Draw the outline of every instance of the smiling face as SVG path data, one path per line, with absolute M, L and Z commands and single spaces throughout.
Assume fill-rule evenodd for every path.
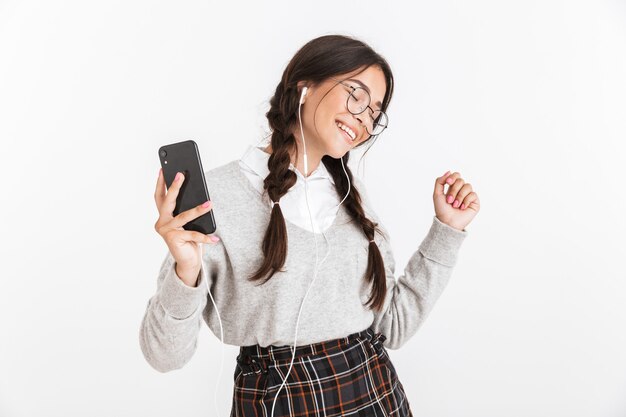
M 303 124 L 304 137 L 309 158 L 321 159 L 325 154 L 335 158 L 340 158 L 357 145 L 368 139 L 370 135 L 366 129 L 366 121 L 371 110 L 367 109 L 362 113 L 354 116 L 346 106 L 347 100 L 352 90 L 349 86 L 366 88 L 371 96 L 370 107 L 374 110 L 379 110 L 385 94 L 386 86 L 384 72 L 377 66 L 371 66 L 358 74 L 359 70 L 346 74 L 334 77 L 316 85 L 308 85 L 308 90 L 300 110 Z M 298 148 L 302 146 L 300 124 L 296 122 L 293 133 L 297 140 Z M 339 127 L 338 122 L 351 129 L 355 137 Z M 298 87 L 300 93 L 307 82 L 299 82 Z M 344 83 L 338 83 L 337 79 Z

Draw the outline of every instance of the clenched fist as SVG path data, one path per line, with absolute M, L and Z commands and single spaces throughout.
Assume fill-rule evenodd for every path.
M 442 222 L 452 227 L 461 231 L 469 224 L 480 210 L 480 202 L 477 194 L 473 189 L 470 183 L 465 182 L 458 171 L 451 174 L 448 170 L 444 175 L 436 179 L 433 197 L 435 212 L 436 217 Z M 444 192 L 444 187 L 447 183 L 448 187 L 447 192 Z

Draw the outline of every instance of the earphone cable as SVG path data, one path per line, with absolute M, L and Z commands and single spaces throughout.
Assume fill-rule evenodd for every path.
M 296 322 L 296 330 L 294 338 L 294 343 L 292 351 L 292 357 L 289 368 L 285 377 L 275 396 L 272 407 L 271 417 L 273 417 L 275 405 L 279 393 L 288 378 L 294 362 L 297 343 L 297 338 L 300 316 L 306 299 L 310 290 L 315 282 L 320 265 L 324 263 L 330 252 L 330 244 L 326 235 L 322 230 L 322 234 L 327 244 L 327 252 L 321 263 L 318 264 L 318 252 L 317 239 L 308 200 L 308 169 L 306 148 L 301 118 L 301 110 L 302 98 L 307 90 L 304 90 L 301 97 L 298 109 L 298 116 L 304 149 L 304 159 L 305 174 L 304 178 L 305 190 L 305 198 L 315 245 L 316 258 L 315 265 L 315 270 L 313 279 L 306 292 L 301 304 Z M 350 180 L 345 169 L 343 158 L 341 158 L 342 166 L 348 180 L 348 192 L 336 207 L 337 209 L 348 196 L 350 191 Z

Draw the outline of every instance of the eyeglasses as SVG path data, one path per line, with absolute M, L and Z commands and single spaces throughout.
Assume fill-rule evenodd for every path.
M 369 109 L 367 117 L 362 121 L 365 125 L 367 131 L 370 136 L 378 135 L 383 132 L 388 125 L 388 117 L 386 113 L 380 110 L 375 110 L 370 107 L 371 97 L 367 90 L 361 87 L 355 87 L 341 80 L 330 78 L 351 89 L 350 93 L 347 99 L 346 106 L 350 113 L 354 115 L 362 114 L 367 109 Z

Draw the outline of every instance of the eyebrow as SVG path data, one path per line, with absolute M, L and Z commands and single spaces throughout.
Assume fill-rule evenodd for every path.
M 358 84 L 367 91 L 370 95 L 371 97 L 371 92 L 367 85 L 366 85 L 361 81 L 357 79 L 349 79 L 346 81 L 352 81 L 357 83 Z M 373 103 L 377 106 L 379 111 L 382 106 L 382 103 L 379 101 L 375 102 L 377 103 Z

